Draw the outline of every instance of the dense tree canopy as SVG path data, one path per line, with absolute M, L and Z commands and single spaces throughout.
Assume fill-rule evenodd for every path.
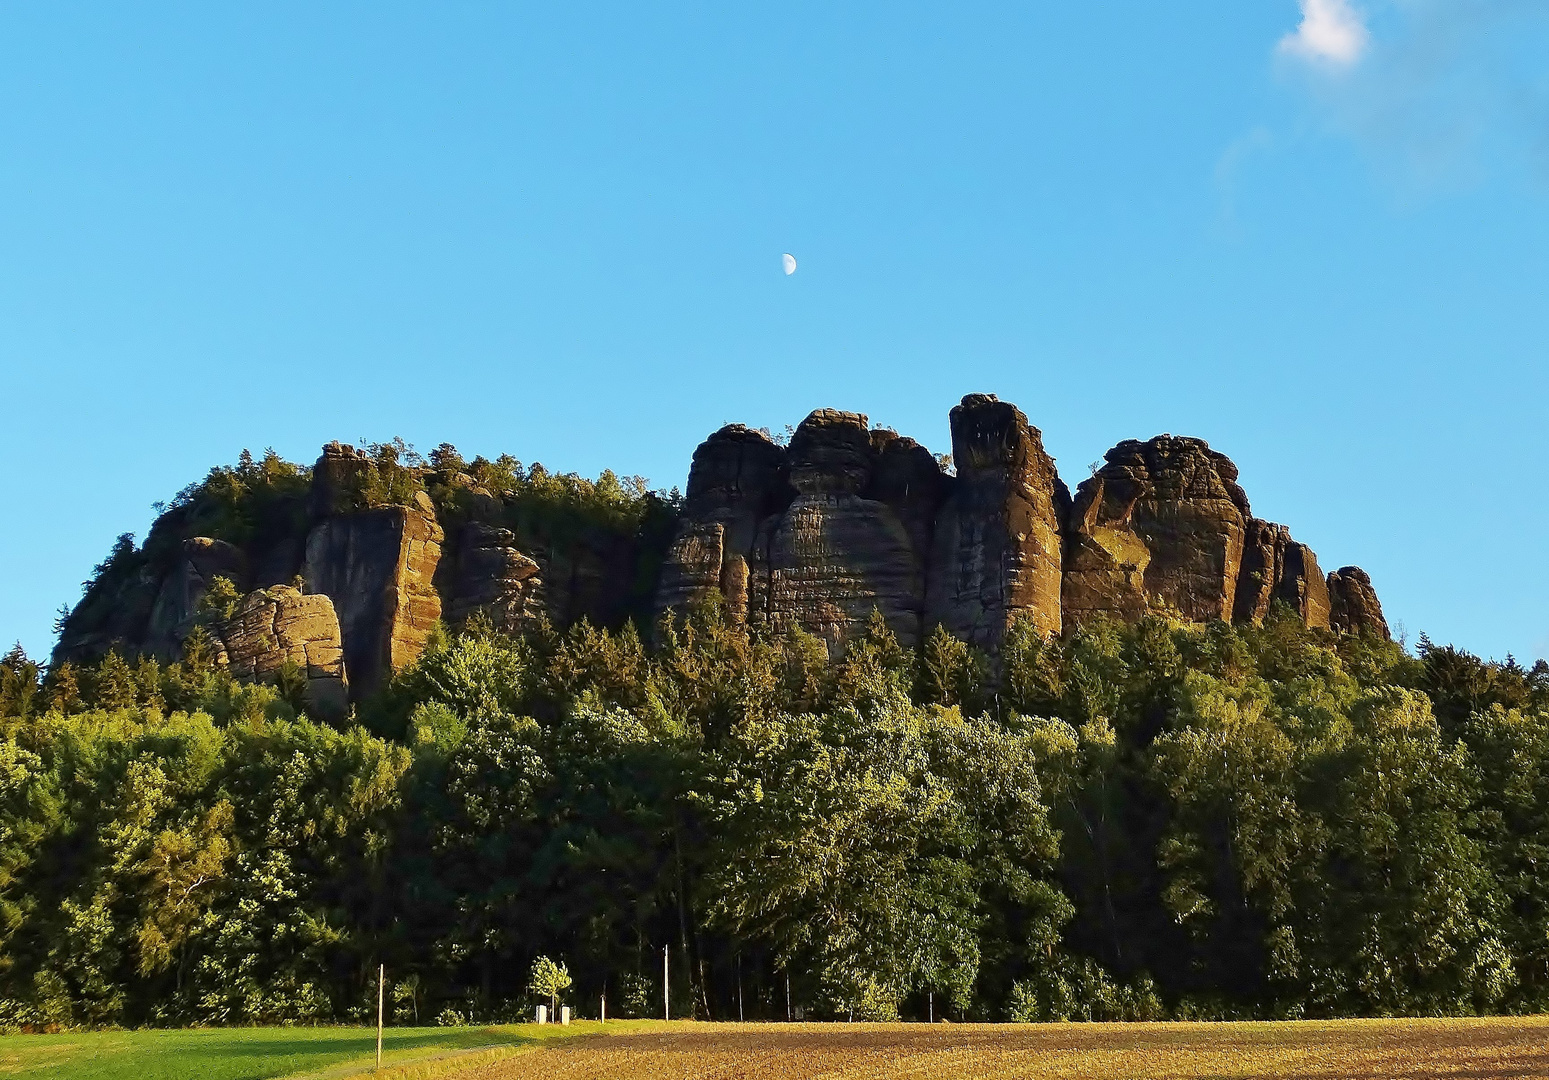
M 15 649 L 0 664 L 0 1022 L 18 1026 L 358 1019 L 374 1008 L 376 964 L 387 964 L 399 1016 L 459 1022 L 525 1013 L 538 957 L 565 963 L 581 1008 L 606 989 L 611 1011 L 657 1012 L 665 946 L 676 1015 L 736 1016 L 785 1016 L 786 996 L 808 1016 L 923 1017 L 928 996 L 959 1018 L 1024 1019 L 1445 1014 L 1543 1009 L 1549 1002 L 1549 667 L 1489 663 L 1422 639 L 1415 657 L 1390 644 L 1308 630 L 1286 611 L 1259 627 L 1095 624 L 1058 641 L 1015 626 L 997 663 L 938 631 L 918 654 L 900 648 L 879 618 L 838 660 L 808 634 L 751 635 L 710 606 L 642 633 L 586 626 L 508 638 L 479 625 L 435 638 L 423 658 L 339 727 L 308 720 L 293 688 L 234 683 L 196 638 L 173 665 L 109 654 L 97 665 L 41 668 Z M 272 461 L 232 473 L 231 484 L 271 485 L 282 508 L 295 482 Z M 220 514 L 213 488 L 184 503 L 188 513 Z

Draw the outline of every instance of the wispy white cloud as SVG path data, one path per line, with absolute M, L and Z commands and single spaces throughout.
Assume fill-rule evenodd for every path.
M 1300 0 L 1304 20 L 1296 32 L 1283 38 L 1277 51 L 1288 62 L 1281 70 L 1308 94 L 1327 130 L 1354 139 L 1380 175 L 1405 197 L 1427 198 L 1445 191 L 1465 190 L 1501 173 L 1527 174 L 1539 183 L 1549 176 L 1549 5 L 1545 0 L 1362 0 L 1359 11 L 1347 0 Z M 1342 38 L 1335 28 L 1347 17 L 1355 28 Z
M 1362 16 L 1347 0 L 1299 0 L 1303 20 L 1298 28 L 1281 39 L 1278 47 L 1281 52 L 1309 60 L 1341 66 L 1353 65 L 1365 52 L 1370 35 Z

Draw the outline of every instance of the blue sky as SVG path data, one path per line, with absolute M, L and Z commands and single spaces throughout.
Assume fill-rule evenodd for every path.
M 1072 485 L 1118 440 L 1167 432 L 1202 436 L 1237 461 L 1256 513 L 1288 524 L 1325 565 L 1367 567 L 1395 624 L 1493 656 L 1549 654 L 1545 406 L 1549 378 L 1549 10 L 1512 0 L 1151 0 L 1097 4 L 42 4 L 0 3 L 0 551 L 0 634 L 46 654 L 52 617 L 122 530 L 146 531 L 153 504 L 248 447 L 310 461 L 323 441 L 403 438 L 593 474 L 606 467 L 678 486 L 699 439 L 732 419 L 779 430 L 820 405 L 856 409 L 946 452 L 948 408 L 965 392 L 991 391 L 1024 407 Z

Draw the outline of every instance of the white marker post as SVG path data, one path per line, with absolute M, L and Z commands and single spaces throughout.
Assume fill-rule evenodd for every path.
M 663 989 L 664 993 L 664 1020 L 670 1020 L 670 1005 L 669 982 L 670 977 L 669 960 L 669 945 L 664 945 L 663 955 L 664 971 Z
M 605 1024 L 606 1022 L 606 996 L 605 991 L 601 994 L 600 1001 L 600 1023 Z
M 385 964 L 380 964 L 379 969 L 379 984 L 378 1023 L 376 1053 L 376 1067 L 379 1072 L 381 1067 L 382 1057 L 385 991 Z

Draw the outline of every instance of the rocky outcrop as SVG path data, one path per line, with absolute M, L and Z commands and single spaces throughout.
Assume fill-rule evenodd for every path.
M 196 624 L 219 633 L 219 616 L 204 600 L 217 577 L 247 593 L 233 668 L 263 674 L 299 654 L 354 701 L 369 695 L 420 655 L 438 619 L 458 628 L 478 614 L 503 631 L 518 632 L 545 618 L 560 627 L 585 619 L 606 627 L 717 597 L 732 621 L 773 632 L 796 626 L 824 637 L 835 655 L 878 611 L 903 644 L 916 645 L 937 625 L 993 654 L 1016 619 L 1052 636 L 1102 616 L 1132 621 L 1152 612 L 1198 622 L 1226 619 L 1257 624 L 1282 602 L 1311 627 L 1388 637 L 1387 625 L 1368 576 L 1351 566 L 1324 577 L 1313 552 L 1283 526 L 1253 517 L 1233 463 L 1199 439 L 1165 436 L 1119 443 L 1071 499 L 1037 430 L 1016 406 L 988 395 L 966 396 L 950 415 L 955 475 L 918 443 L 851 412 L 817 409 L 783 447 L 764 431 L 733 423 L 714 433 L 697 448 L 681 509 L 669 499 L 616 499 L 574 476 L 556 476 L 508 458 L 467 462 L 445 444 L 426 463 L 402 445 L 359 450 L 338 442 L 325 446 L 310 475 L 281 461 L 256 474 L 250 457 L 232 471 L 248 501 L 233 515 L 227 487 L 202 488 L 161 515 L 141 549 L 123 537 L 63 626 L 53 660 L 91 659 L 111 648 L 175 659 Z M 315 597 L 327 597 L 337 629 L 338 664 L 318 662 L 306 642 L 327 650 L 328 634 L 273 629 L 303 607 L 317 620 Z M 232 542 L 192 533 L 229 525 Z
M 248 578 L 246 557 L 240 548 L 227 542 L 207 537 L 193 537 L 183 542 L 182 555 L 175 567 L 161 582 L 147 628 L 144 650 L 162 660 L 171 660 L 180 655 L 182 642 L 194 628 L 201 615 L 201 601 L 216 577 L 225 577 L 240 591 Z
M 683 515 L 684 523 L 662 566 L 656 594 L 658 609 L 682 608 L 719 590 L 726 598 L 734 619 L 746 618 L 748 562 L 759 526 L 767 517 L 788 505 L 794 494 L 786 482 L 786 453 L 766 433 L 735 423 L 717 430 L 696 449 L 691 465 Z
M 246 596 L 234 616 L 220 628 L 231 673 L 241 677 L 274 682 L 287 664 L 293 664 L 306 680 L 305 696 L 308 709 L 322 716 L 342 716 L 349 703 L 341 628 L 331 599 L 324 595 L 305 595 L 293 587 L 278 586 L 255 591 Z
M 387 507 L 332 515 L 313 527 L 307 538 L 302 575 L 309 593 L 331 596 L 339 620 L 352 692 L 357 699 L 377 691 L 391 674 L 416 660 L 441 613 L 441 601 L 432 584 L 444 537 L 429 499 L 420 492 L 414 507 Z
M 877 610 L 905 645 L 920 641 L 925 598 L 925 557 L 905 519 L 905 514 L 918 523 L 929 511 L 920 502 L 930 494 L 910 484 L 911 448 L 885 436 L 874 441 L 865 415 L 825 409 L 813 412 L 797 428 L 787 452 L 787 476 L 795 495 L 783 511 L 764 519 L 755 537 L 747 572 L 748 618 L 777 630 L 793 624 L 824 637 L 835 651 Z M 739 573 L 734 561 L 727 585 L 736 591 Z M 730 534 L 723 529 L 723 566 L 731 561 L 724 550 Z M 878 465 L 882 458 L 889 458 L 887 474 L 879 476 Z M 885 493 L 898 500 L 894 506 L 875 497 Z
M 1168 435 L 1118 444 L 1072 500 L 1034 428 L 1019 409 L 990 395 L 969 395 L 950 413 L 956 476 L 947 475 L 924 447 L 888 431 L 869 431 L 865 416 L 828 409 L 811 413 L 784 450 L 762 433 L 734 424 L 711 435 L 695 454 L 684 512 L 656 592 L 658 611 L 719 593 L 733 617 L 772 628 L 796 624 L 825 638 L 837 649 L 878 609 L 903 642 L 914 643 L 935 624 L 993 653 L 1013 619 L 1025 618 L 1050 635 L 1100 616 L 1132 621 L 1152 611 L 1193 621 L 1262 621 L 1276 602 L 1285 603 L 1313 628 L 1330 627 L 1332 577 L 1325 580 L 1314 553 L 1282 526 L 1253 517 L 1234 464 L 1202 440 Z M 1364 595 L 1345 604 L 1353 613 L 1342 625 L 1372 625 Z
M 1162 435 L 1145 442 L 1126 440 L 1107 453 L 1105 465 L 1079 487 L 1073 511 L 1063 592 L 1065 617 L 1076 624 L 1099 613 L 1130 620 L 1153 608 L 1199 622 L 1232 618 L 1249 514 L 1248 499 L 1237 482 L 1237 467 L 1202 440 Z
M 450 599 L 445 609 L 445 619 L 450 626 L 460 627 L 474 614 L 483 614 L 496 629 L 508 632 L 518 631 L 532 624 L 543 611 L 543 587 L 538 564 L 515 546 L 515 535 L 509 530 L 479 522 L 471 522 L 459 530 L 453 578 L 449 585 Z
M 1041 434 L 1015 406 L 986 394 L 966 396 L 950 415 L 956 483 L 936 518 L 931 551 L 926 619 L 983 648 L 994 650 L 1013 619 L 1025 615 L 1043 633 L 1058 634 L 1062 627 L 1061 588 L 1064 520 L 1069 511 L 1069 495 L 1041 441 Z
M 376 472 L 376 465 L 365 451 L 336 441 L 324 445 L 320 456 L 313 467 L 310 503 L 310 512 L 314 518 L 319 519 L 359 508 L 357 495 L 369 485 L 369 478 Z
M 1325 629 L 1330 627 L 1329 595 L 1324 577 L 1310 548 L 1294 541 L 1287 527 L 1251 517 L 1246 530 L 1243 555 L 1234 608 L 1234 620 L 1241 622 L 1262 623 L 1274 602 L 1281 601 L 1290 606 L 1308 626 Z
M 1385 640 L 1391 640 L 1391 634 L 1379 600 L 1367 573 L 1357 566 L 1347 566 L 1330 573 L 1327 579 L 1331 626 L 1340 632 L 1375 636 Z

